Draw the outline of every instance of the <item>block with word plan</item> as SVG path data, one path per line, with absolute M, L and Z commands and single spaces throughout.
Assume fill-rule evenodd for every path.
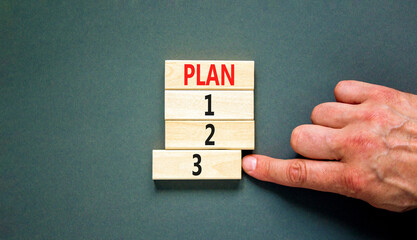
M 254 90 L 254 61 L 200 61 L 178 60 L 167 60 L 165 63 L 165 89 L 219 89 L 242 90 Z
M 165 150 L 153 150 L 153 167 L 152 171 L 154 180 L 232 179 L 241 179 L 241 150 L 253 150 L 255 145 L 254 96 L 254 61 L 224 61 L 166 60 L 165 65 Z

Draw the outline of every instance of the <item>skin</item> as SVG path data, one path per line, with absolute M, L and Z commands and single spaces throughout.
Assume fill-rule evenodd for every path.
M 291 159 L 287 160 L 277 159 L 261 155 L 249 155 L 243 158 L 242 166 L 247 174 L 260 180 L 267 181 L 287 186 L 307 188 L 321 191 L 332 192 L 363 200 L 376 207 L 398 212 L 406 211 L 417 207 L 417 95 L 401 92 L 387 87 L 356 81 L 340 81 L 335 88 L 336 102 L 323 103 L 315 107 L 311 115 L 312 124 L 300 125 L 293 130 L 291 138 L 291 146 L 297 153 L 314 160 L 302 159 Z

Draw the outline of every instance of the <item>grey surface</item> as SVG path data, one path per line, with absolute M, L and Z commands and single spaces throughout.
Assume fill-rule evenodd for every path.
M 415 229 L 404 226 L 417 218 L 416 211 L 400 214 L 375 209 L 363 202 L 338 195 L 284 187 L 258 181 L 244 175 L 242 181 L 194 181 L 152 182 L 151 177 L 151 149 L 164 149 L 163 75 L 165 59 L 206 59 L 255 60 L 256 152 L 282 158 L 296 157 L 289 144 L 291 130 L 299 124 L 308 123 L 312 108 L 319 103 L 333 100 L 333 87 L 341 79 L 356 79 L 385 85 L 417 94 L 416 75 L 417 1 L 177 1 L 49 1 L 20 1 L 2 0 L 0 4 L 0 239 L 306 239 L 345 239 L 392 238 L 402 232 L 414 237 Z

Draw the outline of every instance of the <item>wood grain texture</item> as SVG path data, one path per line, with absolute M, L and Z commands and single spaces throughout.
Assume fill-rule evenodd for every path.
M 184 180 L 219 179 L 241 179 L 241 150 L 153 150 L 152 176 L 153 180 Z M 199 168 L 193 165 L 198 161 L 194 154 L 200 155 L 201 161 L 198 165 L 201 167 L 201 172 L 197 175 L 193 175 L 193 172 L 198 172 Z
M 255 121 L 165 121 L 165 148 L 168 149 L 244 149 L 253 150 L 255 146 Z M 209 138 L 210 134 L 213 132 L 211 127 L 208 125 L 213 125 L 214 131 L 213 137 Z M 207 145 L 207 139 L 214 143 L 214 145 Z
M 253 91 L 240 91 L 194 90 L 165 90 L 165 120 L 207 120 L 211 119 L 220 120 L 254 120 L 254 95 Z
M 254 90 L 254 61 L 215 61 L 193 60 L 165 60 L 165 89 L 201 89 L 199 90 L 208 89 L 215 89 L 244 90 Z M 234 64 L 234 84 L 233 86 L 226 80 L 224 85 L 215 85 L 212 80 L 209 85 L 197 85 L 197 70 L 195 70 L 195 75 L 188 80 L 188 85 L 185 85 L 184 80 L 184 64 L 192 64 L 195 66 L 200 63 L 200 80 L 207 82 L 207 77 L 209 74 L 210 64 L 215 64 L 217 75 L 221 79 L 221 65 L 225 64 L 228 69 L 231 64 Z

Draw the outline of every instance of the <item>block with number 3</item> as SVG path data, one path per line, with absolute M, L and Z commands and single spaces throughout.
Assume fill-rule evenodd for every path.
M 153 150 L 153 174 L 152 178 L 155 180 L 175 180 L 198 179 L 241 179 L 241 151 L 237 150 Z

